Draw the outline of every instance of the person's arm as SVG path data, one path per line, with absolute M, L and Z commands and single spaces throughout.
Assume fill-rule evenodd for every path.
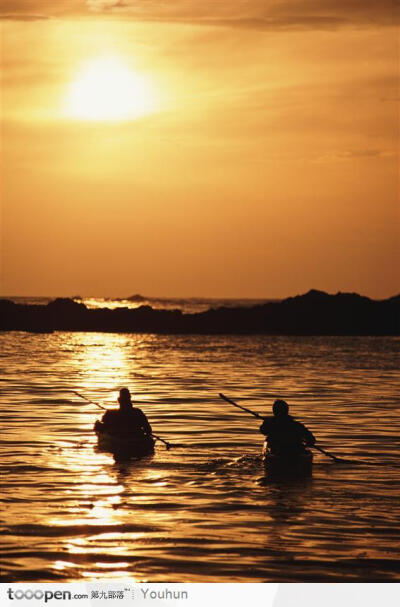
M 316 440 L 314 436 L 311 431 L 302 424 L 300 424 L 301 428 L 302 440 L 304 441 L 307 446 L 312 446 L 315 444 Z
M 152 429 L 150 424 L 145 414 L 140 410 L 140 423 L 142 428 L 145 433 L 151 435 L 152 433 Z
M 107 411 L 103 414 L 101 422 L 102 421 L 106 426 L 110 421 L 110 417 L 111 419 L 110 412 L 111 411 Z
M 265 419 L 261 425 L 259 429 L 261 433 L 267 436 L 269 432 L 269 420 L 267 419 Z

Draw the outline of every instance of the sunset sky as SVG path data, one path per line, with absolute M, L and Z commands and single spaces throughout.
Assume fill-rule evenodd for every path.
M 123 296 L 138 292 L 151 296 L 284 297 L 316 288 L 329 291 L 356 291 L 379 299 L 399 293 L 400 238 L 398 158 L 398 91 L 397 0 L 212 0 L 2 0 L 0 8 L 2 45 L 2 295 L 64 295 Z

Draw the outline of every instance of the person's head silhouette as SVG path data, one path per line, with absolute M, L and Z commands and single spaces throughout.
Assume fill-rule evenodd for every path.
M 127 410 L 131 408 L 132 408 L 131 394 L 128 388 L 121 388 L 119 394 L 119 396 L 118 401 L 120 406 L 120 410 Z
M 280 399 L 276 399 L 273 405 L 273 414 L 276 416 L 283 416 L 288 415 L 289 407 L 289 406 L 286 402 L 286 401 Z

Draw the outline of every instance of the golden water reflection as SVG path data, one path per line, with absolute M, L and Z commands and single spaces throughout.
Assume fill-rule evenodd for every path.
M 6 572 L 12 579 L 42 581 L 92 579 L 134 579 L 138 581 L 294 581 L 304 579 L 304 568 L 317 579 L 394 580 L 398 557 L 398 505 L 395 495 L 400 479 L 397 445 L 398 403 L 395 396 L 396 373 L 393 362 L 400 345 L 397 341 L 340 339 L 320 340 L 324 356 L 318 358 L 318 340 L 256 337 L 216 337 L 59 333 L 49 336 L 5 336 L 10 364 L 5 371 L 9 389 L 3 402 L 4 443 L 0 445 L 6 482 L 2 497 L 5 520 Z M 274 395 L 287 396 L 296 416 L 306 423 L 328 450 L 362 463 L 344 468 L 316 454 L 313 478 L 309 482 L 291 486 L 257 482 L 264 477 L 259 455 L 262 440 L 256 422 L 227 406 L 217 396 L 222 389 L 259 412 L 267 411 Z M 156 432 L 176 446 L 169 451 L 158 443 L 154 456 L 138 461 L 115 461 L 111 453 L 99 452 L 92 427 L 102 411 L 73 394 L 74 389 L 105 406 L 116 406 L 117 391 L 123 385 L 130 387 Z M 358 569 L 348 559 L 356 560 Z

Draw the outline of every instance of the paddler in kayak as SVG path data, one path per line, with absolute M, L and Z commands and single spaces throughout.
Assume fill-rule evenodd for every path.
M 314 446 L 315 439 L 312 433 L 302 424 L 289 415 L 289 405 L 284 401 L 279 399 L 274 402 L 273 407 L 273 416 L 265 418 L 260 428 L 260 432 L 267 437 L 267 445 L 270 452 L 276 455 L 294 456 L 306 452 L 305 446 Z
M 141 438 L 152 434 L 152 430 L 149 422 L 146 416 L 141 409 L 134 407 L 131 399 L 131 395 L 128 388 L 122 388 L 119 393 L 119 409 L 109 410 L 102 416 L 102 431 L 114 436 L 136 438 Z

